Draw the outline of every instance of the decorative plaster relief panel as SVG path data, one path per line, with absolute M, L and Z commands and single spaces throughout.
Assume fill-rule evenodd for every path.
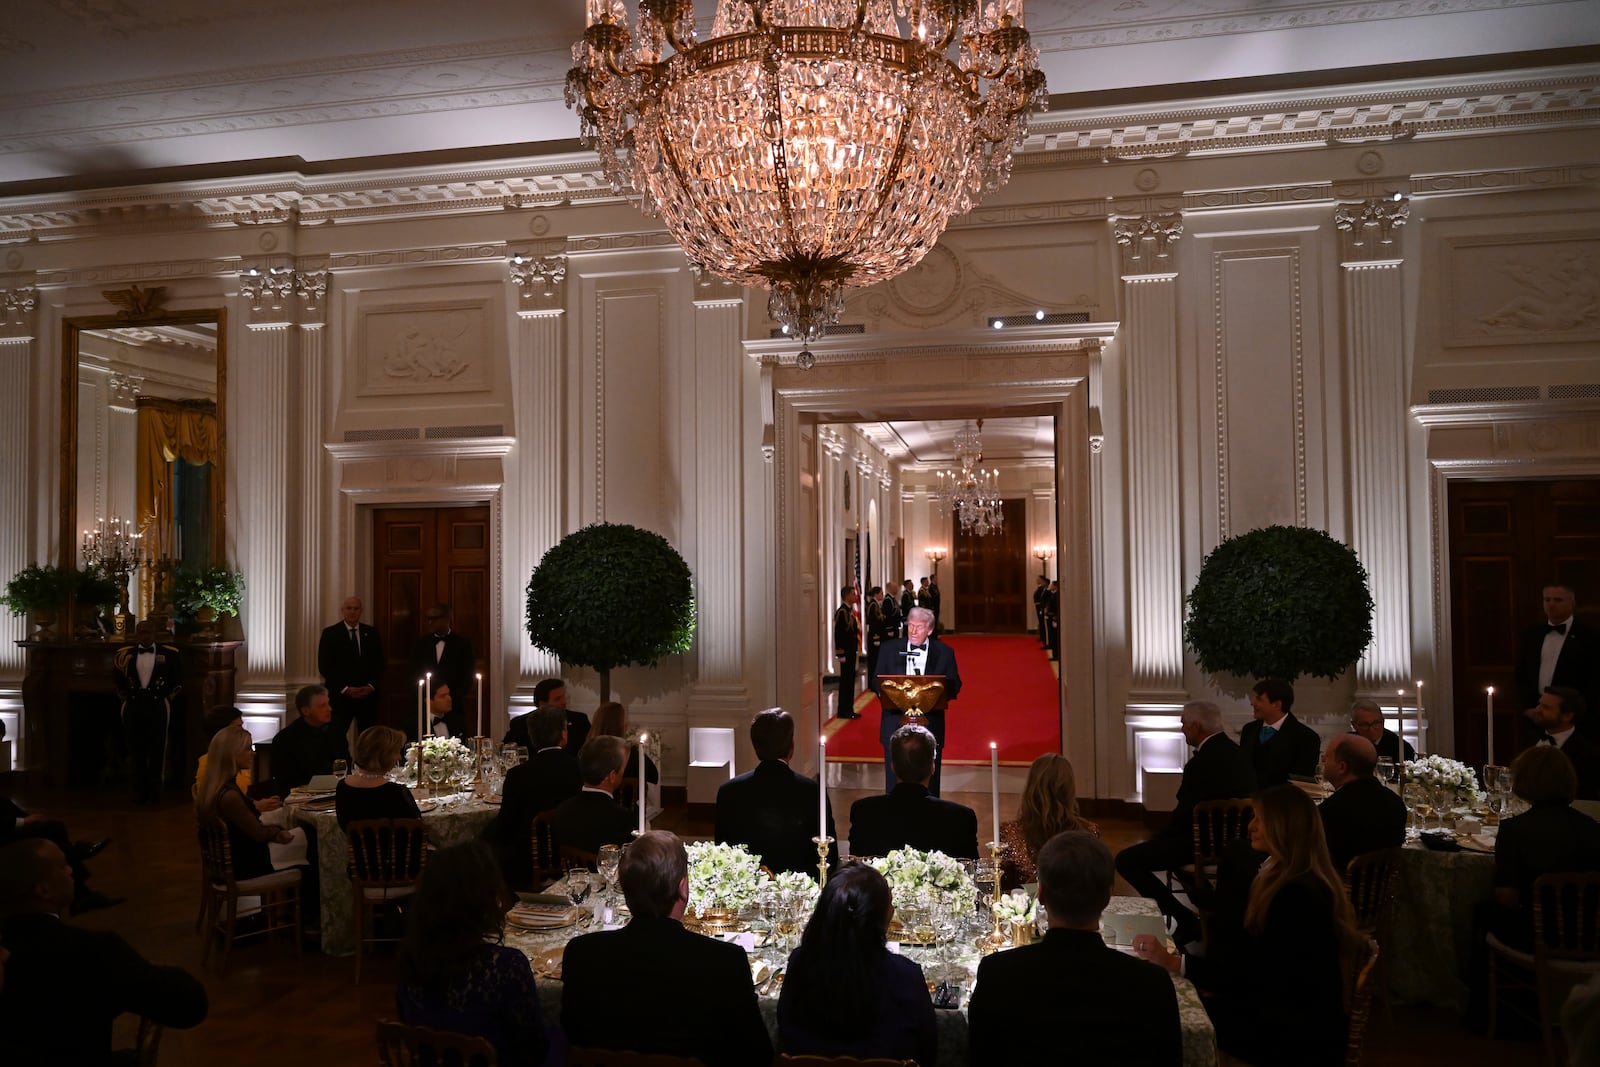
M 1445 347 L 1568 343 L 1600 341 L 1600 235 L 1552 235 L 1547 241 L 1523 238 L 1459 239 L 1444 242 L 1448 300 Z
M 358 395 L 364 397 L 399 395 L 479 392 L 489 388 L 486 353 L 488 349 L 488 301 L 466 300 L 393 308 L 367 308 L 362 311 L 358 343 Z

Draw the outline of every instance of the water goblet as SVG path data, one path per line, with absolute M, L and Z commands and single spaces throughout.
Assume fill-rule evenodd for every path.
M 434 795 L 438 794 L 446 773 L 446 769 L 441 760 L 435 760 L 426 765 L 426 773 Z
M 338 759 L 333 761 L 331 772 L 335 779 L 339 780 L 343 780 L 346 776 L 348 772 L 348 762 L 343 759 Z
M 575 868 L 567 872 L 565 882 L 565 893 L 570 903 L 579 911 L 579 925 L 587 925 L 590 916 L 585 916 L 583 906 L 590 894 L 592 887 L 589 872 L 581 868 Z
M 605 883 L 603 889 L 605 900 L 609 906 L 613 891 L 614 883 L 623 850 L 620 845 L 606 844 L 599 849 L 597 857 L 597 871 Z

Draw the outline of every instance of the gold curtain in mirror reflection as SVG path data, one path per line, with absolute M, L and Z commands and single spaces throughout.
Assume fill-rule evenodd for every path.
M 208 542 L 218 533 L 208 520 L 205 543 L 185 545 L 183 532 L 176 523 L 179 462 L 198 468 L 208 468 L 220 463 L 221 454 L 215 403 L 207 400 L 176 400 L 158 397 L 140 397 L 137 403 L 136 498 L 138 528 L 143 535 L 145 556 L 152 561 L 170 560 L 176 565 L 188 561 L 204 566 L 213 558 L 215 546 Z M 152 569 L 144 568 L 140 580 L 142 604 L 149 605 L 155 592 L 151 587 Z M 185 509 L 187 513 L 209 518 L 213 512 L 208 499 L 202 507 Z M 204 491 L 209 495 L 210 486 L 207 480 Z

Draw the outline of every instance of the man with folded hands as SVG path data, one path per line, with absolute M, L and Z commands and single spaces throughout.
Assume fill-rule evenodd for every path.
M 923 850 L 937 850 L 954 857 L 973 858 L 978 856 L 977 819 L 973 809 L 929 794 L 938 744 L 930 730 L 912 722 L 902 726 L 890 737 L 889 750 L 897 783 L 887 795 L 871 795 L 856 801 L 851 808 L 850 851 L 854 856 L 882 856 L 895 849 L 907 847 Z
M 618 880 L 632 917 L 624 928 L 578 936 L 566 946 L 562 967 L 561 1024 L 572 1046 L 669 1054 L 697 1058 L 709 1067 L 746 1067 L 771 1063 L 774 1050 L 759 1008 L 745 952 L 738 946 L 688 931 L 680 924 L 688 901 L 687 856 L 681 839 L 668 831 L 650 831 L 626 848 L 618 869 Z
M 554 824 L 557 840 L 561 845 L 589 852 L 597 852 L 603 844 L 628 844 L 635 826 L 629 811 L 616 801 L 613 794 L 620 786 L 628 754 L 628 743 L 620 738 L 599 735 L 587 741 L 577 757 L 583 784 L 581 790 L 556 806 Z
M 1330 855 L 1336 870 L 1342 874 L 1355 856 L 1372 851 L 1404 845 L 1407 813 L 1404 801 L 1373 774 L 1377 763 L 1377 751 L 1369 740 L 1357 734 L 1339 735 L 1329 741 L 1323 760 L 1325 778 L 1336 791 L 1318 806 Z
M 528 761 L 511 768 L 505 776 L 501 809 L 485 836 L 494 843 L 506 882 L 514 888 L 526 887 L 533 879 L 531 843 L 532 825 L 536 815 L 554 808 L 583 789 L 583 780 L 578 761 L 566 751 L 567 723 L 564 709 L 546 705 L 520 718 L 534 751 Z
M 1112 856 L 1099 838 L 1087 832 L 1065 831 L 1048 840 L 1037 857 L 1039 903 L 1047 910 L 1049 929 L 1041 942 L 986 956 L 980 964 L 969 1007 L 968 1053 L 972 1067 L 1038 1063 L 1116 1064 L 1122 1067 L 1177 1065 L 1183 1061 L 1182 1032 L 1173 980 L 1150 964 L 1107 946 L 1100 933 L 1100 918 L 1110 899 L 1113 877 Z
M 774 873 L 789 871 L 817 876 L 817 854 L 814 839 L 818 835 L 819 783 L 792 770 L 789 765 L 794 749 L 794 719 L 782 708 L 769 708 L 755 714 L 748 731 L 759 762 L 757 767 L 722 784 L 716 796 L 715 842 L 743 845 Z M 838 864 L 837 842 L 830 806 L 826 818 L 827 836 L 836 840 L 829 847 L 828 861 L 830 869 Z

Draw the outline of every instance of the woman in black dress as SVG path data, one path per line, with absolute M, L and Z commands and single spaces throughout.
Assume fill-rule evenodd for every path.
M 253 758 L 253 739 L 240 723 L 234 723 L 215 733 L 208 747 L 205 772 L 196 790 L 195 803 L 197 814 L 202 821 L 221 821 L 228 828 L 235 875 L 241 881 L 274 873 L 268 842 L 287 843 L 293 839 L 291 831 L 262 824 L 256 805 L 238 788 L 236 773 L 251 766 Z
M 415 819 L 421 817 L 418 806 L 410 790 L 403 784 L 389 781 L 387 776 L 399 761 L 406 742 L 405 733 L 387 726 L 374 726 L 362 731 L 357 738 L 353 754 L 356 770 L 338 783 L 335 796 L 335 812 L 340 829 L 345 829 L 350 822 L 375 819 Z

